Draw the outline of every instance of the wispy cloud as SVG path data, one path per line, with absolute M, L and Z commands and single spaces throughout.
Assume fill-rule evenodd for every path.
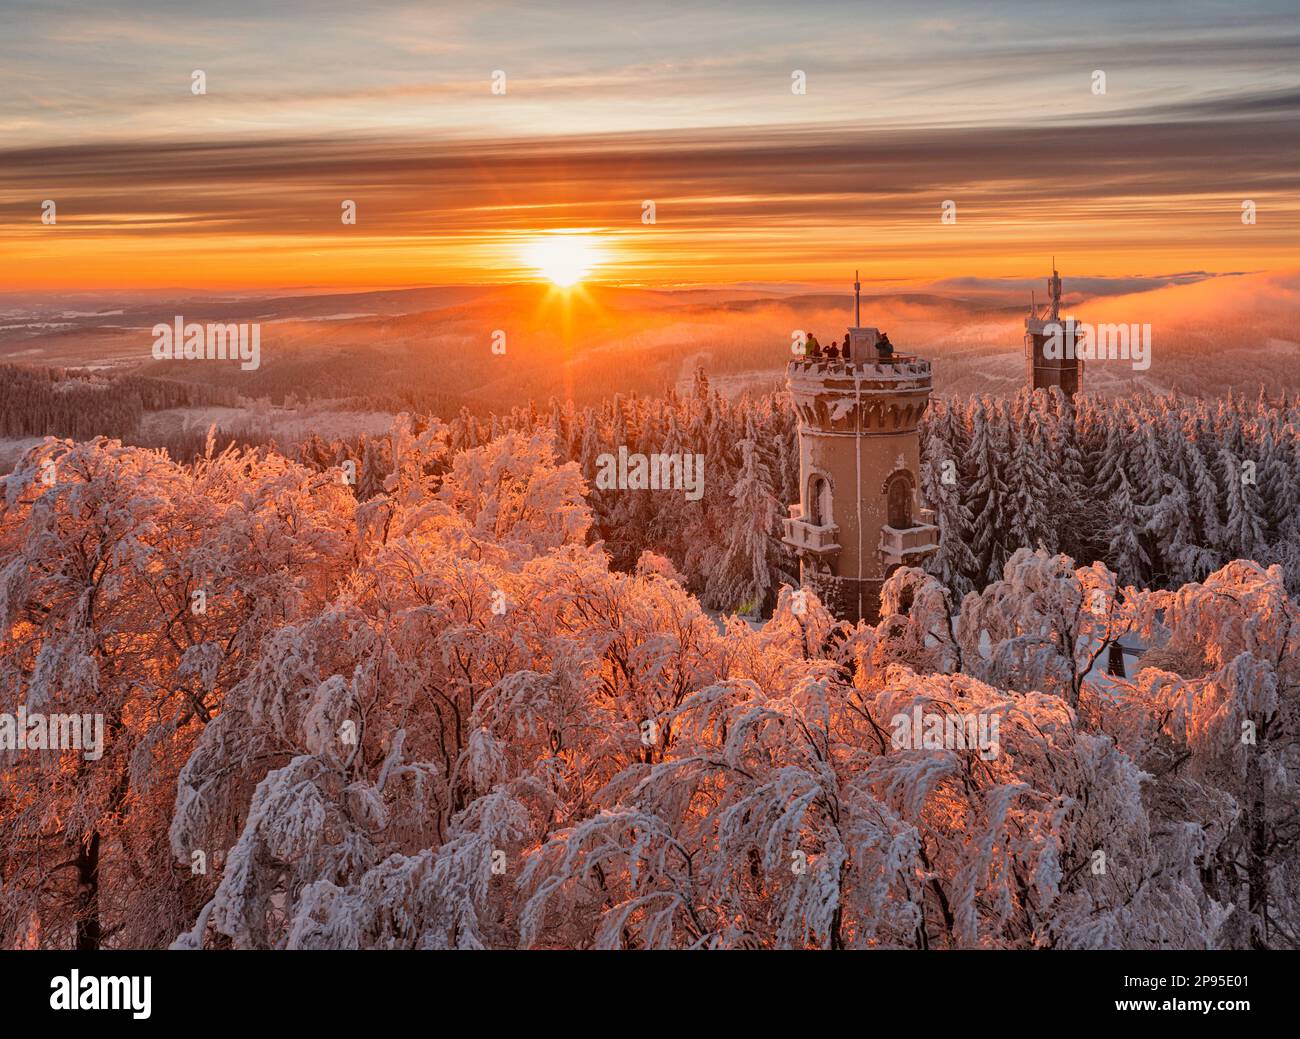
M 1162 4 L 929 5 L 755 4 L 740 12 L 697 4 L 463 5 L 236 3 L 222 5 L 22 3 L 0 48 L 0 229 L 13 284 L 56 285 L 58 277 L 177 284 L 204 277 L 367 283 L 511 277 L 517 239 L 549 228 L 587 226 L 610 241 L 608 276 L 642 279 L 815 279 L 853 263 L 875 276 L 1028 275 L 1054 250 L 1096 273 L 1267 268 L 1294 251 L 1298 231 L 1296 141 L 1300 115 L 1300 36 L 1284 4 L 1197 4 L 1172 19 Z M 60 204 L 57 229 L 39 224 L 39 203 L 52 197 Z M 339 225 L 340 200 L 355 199 L 362 215 L 354 228 Z M 1260 204 L 1260 223 L 1244 230 L 1238 206 L 1248 197 Z M 189 92 L 191 69 L 205 69 L 210 91 L 199 98 Z M 940 201 L 957 202 L 958 223 L 939 225 Z M 508 73 L 507 95 L 489 93 L 492 70 Z M 808 94 L 790 93 L 791 69 L 807 73 Z M 1092 70 L 1107 71 L 1107 93 L 1089 90 Z M 657 224 L 640 223 L 645 199 L 657 202 Z

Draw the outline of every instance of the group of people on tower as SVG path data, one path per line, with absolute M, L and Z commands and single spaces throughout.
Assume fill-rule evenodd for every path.
M 806 342 L 806 357 L 814 359 L 850 359 L 850 338 L 846 335 L 843 347 L 839 347 L 838 341 L 833 341 L 829 347 L 823 348 L 814 334 L 809 333 Z M 893 348 L 886 332 L 881 332 L 875 346 L 878 358 L 888 358 L 893 356 Z

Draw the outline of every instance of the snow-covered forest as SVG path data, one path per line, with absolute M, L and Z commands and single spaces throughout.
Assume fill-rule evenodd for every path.
M 106 719 L 104 755 L 0 750 L 0 945 L 7 947 L 396 947 L 1259 948 L 1300 946 L 1300 615 L 1295 601 L 1297 410 L 1284 402 L 1081 399 L 1076 413 L 1062 398 L 936 402 L 926 429 L 925 494 L 950 533 L 933 575 L 905 568 L 889 578 L 878 626 L 836 624 L 814 596 L 781 583 L 794 566 L 771 536 L 795 478 L 793 415 L 778 397 L 727 403 L 699 380 L 694 395 L 449 422 L 401 420 L 389 436 L 350 445 L 311 441 L 296 459 L 266 449 L 213 451 L 190 465 L 112 441 L 45 441 L 4 480 L 0 517 L 0 710 L 97 712 Z M 611 446 L 707 454 L 706 496 L 589 491 L 592 459 Z M 895 719 L 913 715 L 997 720 L 997 752 L 898 742 Z M 1130 679 L 1102 674 L 1108 645 L 1120 637 L 1145 648 Z M 762 625 L 707 611 L 766 612 Z
M 1202 578 L 1236 558 L 1281 564 L 1291 594 L 1300 594 L 1300 406 L 1288 400 L 1138 396 L 1117 399 L 1022 392 L 1014 398 L 936 398 L 924 419 L 921 494 L 938 513 L 945 543 L 930 566 L 957 597 L 997 579 L 1016 548 L 1031 547 L 1107 563 L 1126 582 L 1168 589 Z M 590 483 L 603 452 L 702 452 L 708 461 L 704 498 L 696 503 L 672 494 L 589 493 L 594 525 L 617 569 L 630 570 L 645 549 L 669 557 L 707 608 L 756 615 L 770 611 L 782 579 L 793 583 L 798 565 L 780 540 L 780 518 L 798 497 L 797 422 L 785 393 L 727 400 L 698 373 L 693 393 L 660 398 L 614 397 L 598 408 L 575 409 L 571 404 L 523 408 L 484 420 L 465 411 L 448 424 L 452 452 L 487 442 L 506 432 L 551 432 L 559 459 L 576 461 Z M 322 469 L 349 459 L 356 465 L 359 498 L 377 493 L 392 466 L 389 437 L 329 441 L 317 435 L 296 450 L 301 461 Z

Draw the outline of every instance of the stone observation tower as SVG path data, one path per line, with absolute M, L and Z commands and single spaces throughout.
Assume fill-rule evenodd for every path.
M 1061 316 L 1061 281 L 1053 259 L 1053 275 L 1048 281 L 1049 303 L 1041 309 L 1031 302 L 1030 314 L 1025 321 L 1026 376 L 1029 389 L 1047 389 L 1056 385 L 1069 397 L 1080 391 L 1083 362 L 1077 358 L 1077 347 L 1080 336 L 1073 320 Z M 1047 345 L 1054 341 L 1057 348 L 1051 351 Z
M 897 567 L 918 565 L 938 548 L 939 534 L 932 511 L 919 509 L 917 495 L 920 450 L 918 424 L 927 407 L 931 389 L 930 362 L 895 353 L 887 337 L 874 328 L 860 326 L 860 284 L 855 277 L 855 325 L 848 330 L 842 354 L 811 342 L 808 353 L 789 362 L 786 381 L 799 417 L 800 499 L 784 522 L 784 542 L 794 549 L 800 561 L 801 583 L 815 593 L 837 617 L 851 621 L 879 619 L 880 589 L 886 577 Z

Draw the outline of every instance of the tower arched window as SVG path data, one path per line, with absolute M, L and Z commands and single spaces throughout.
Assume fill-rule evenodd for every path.
M 809 513 L 808 520 L 811 525 L 821 527 L 831 525 L 831 491 L 829 483 L 825 477 L 819 474 L 814 474 L 809 481 L 808 496 Z
M 910 474 L 901 472 L 891 476 L 886 486 L 887 504 L 887 524 L 894 529 L 910 529 L 913 525 L 912 512 L 913 486 Z

